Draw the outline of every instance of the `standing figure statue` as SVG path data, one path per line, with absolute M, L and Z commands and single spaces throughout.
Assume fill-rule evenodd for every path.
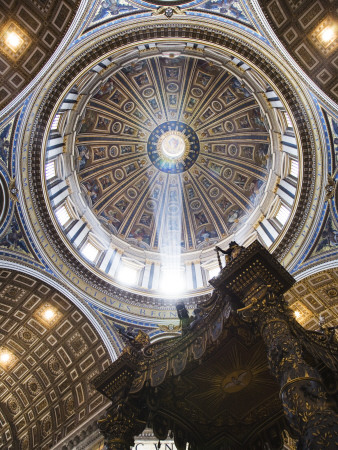
M 219 252 L 223 253 L 225 256 L 225 260 L 226 264 L 228 264 L 239 256 L 242 252 L 244 248 L 243 246 L 239 246 L 235 241 L 231 241 L 227 250 L 223 250 L 219 247 L 217 246 L 216 245 L 215 250 L 217 253 L 220 269 L 222 269 L 222 267 Z

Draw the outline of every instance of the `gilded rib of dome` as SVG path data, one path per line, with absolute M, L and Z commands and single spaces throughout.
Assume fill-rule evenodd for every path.
M 186 57 L 171 58 L 153 57 L 125 67 L 108 78 L 97 90 L 88 102 L 78 127 L 77 142 L 79 161 L 77 173 L 83 196 L 104 229 L 138 247 L 158 251 L 174 239 L 184 252 L 211 245 L 232 234 L 247 220 L 262 198 L 269 171 L 269 136 L 260 106 L 250 90 L 232 74 L 201 59 Z M 175 141 L 181 145 L 181 153 L 175 158 Z M 169 155 L 162 144 L 171 145 L 173 155 Z

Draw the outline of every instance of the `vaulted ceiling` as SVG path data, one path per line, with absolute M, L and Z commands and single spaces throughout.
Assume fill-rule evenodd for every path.
M 326 326 L 336 326 L 338 323 L 338 269 L 332 269 L 322 272 L 320 272 L 305 278 L 296 283 L 285 295 L 285 297 L 295 314 L 299 323 L 307 329 L 319 330 L 319 317 L 322 317 Z
M 69 0 L 0 0 L 1 5 L 0 12 L 0 108 L 4 107 L 18 95 L 42 68 L 53 54 L 70 26 L 80 4 L 80 0 L 73 1 Z M 337 50 L 338 46 L 337 27 L 337 13 L 334 0 L 327 1 L 319 0 L 310 2 L 302 0 L 259 0 L 260 5 L 276 34 L 286 49 L 315 83 L 330 97 L 337 102 L 338 96 L 338 84 L 336 75 L 338 67 Z M 13 31 L 17 33 L 22 41 L 18 50 L 6 44 L 7 34 Z M 335 38 L 323 43 L 321 36 L 328 26 L 336 26 Z M 227 11 L 231 12 L 230 5 Z M 108 6 L 105 11 L 110 11 Z
M 111 354 L 118 336 L 140 329 L 155 339 L 176 334 L 179 328 L 173 299 L 164 298 L 154 281 L 161 276 L 160 246 L 173 236 L 187 262 L 185 269 L 190 278 L 184 304 L 191 311 L 210 296 L 211 269 L 218 268 L 214 246 L 236 239 L 242 244 L 258 238 L 300 278 L 303 269 L 312 272 L 286 293 L 286 298 L 301 324 L 316 331 L 321 315 L 329 326 L 337 325 L 338 277 L 334 259 L 338 248 L 337 179 L 338 125 L 330 108 L 316 110 L 312 96 L 291 64 L 289 70 L 276 62 L 281 56 L 254 29 L 252 17 L 239 1 L 209 1 L 191 6 L 191 10 L 168 18 L 150 2 L 134 0 L 132 6 L 106 0 L 87 3 L 85 32 L 81 21 L 77 22 L 78 41 L 69 46 L 37 89 L 35 106 L 18 102 L 15 112 L 0 121 L 0 198 L 5 206 L 0 211 L 0 349 L 11 355 L 0 367 L 0 419 L 2 426 L 0 447 L 25 449 L 68 445 L 67 436 L 78 431 L 86 418 L 95 418 L 106 406 L 105 400 L 93 390 L 89 382 L 111 362 Z M 0 107 L 6 107 L 51 60 L 80 7 L 80 0 L 0 0 Z M 324 46 L 319 37 L 335 18 L 334 1 L 261 0 L 262 9 L 283 45 L 308 75 L 331 99 L 337 100 L 337 39 Z M 137 286 L 118 281 L 116 273 L 125 264 L 138 269 L 139 279 Z M 16 51 L 4 44 L 8 32 L 17 31 L 21 47 Z M 278 214 L 282 204 L 289 211 L 286 220 Z M 62 206 L 68 207 L 66 221 L 59 214 Z M 45 311 L 53 310 L 53 321 L 46 320 Z M 53 166 L 54 174 L 48 179 L 47 172 Z M 97 257 L 91 259 L 92 244 Z M 327 97 L 319 97 L 327 107 Z M 175 216 L 179 207 L 185 212 Z
M 112 362 L 100 336 L 83 312 L 68 299 L 49 284 L 19 272 L 1 269 L 0 274 L 0 416 L 1 425 L 0 438 L 0 448 L 28 450 L 35 448 L 48 449 L 55 445 L 89 416 L 99 412 L 107 405 L 107 400 L 93 389 L 90 383 L 93 378 L 100 373 Z
M 335 0 L 319 0 L 315 1 L 299 0 L 259 0 L 260 5 L 277 36 L 286 49 L 309 77 L 330 97 L 337 102 L 338 98 L 338 80 L 337 76 L 338 70 L 338 26 L 337 5 Z M 333 27 L 334 32 L 325 39 L 325 32 Z
M 65 35 L 76 13 L 81 0 L 57 0 L 0 0 L 0 109 L 12 101 L 27 85 L 42 68 L 53 54 Z M 15 32 L 19 37 L 18 47 L 7 44 L 8 34 Z

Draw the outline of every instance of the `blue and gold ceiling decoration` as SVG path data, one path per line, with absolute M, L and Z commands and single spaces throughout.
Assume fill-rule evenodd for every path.
M 186 13 L 188 10 L 190 14 L 197 14 L 202 12 L 221 16 L 234 20 L 251 25 L 251 21 L 248 17 L 248 13 L 244 8 L 242 3 L 237 0 L 226 1 L 222 0 L 172 0 L 159 0 L 155 1 L 151 0 L 102 0 L 97 6 L 95 10 L 92 14 L 89 23 L 89 28 L 117 19 L 127 19 L 134 15 L 147 14 L 151 11 L 169 10 L 165 13 L 170 18 L 174 12 L 179 12 Z
M 160 125 L 155 128 L 148 139 L 147 148 L 149 158 L 156 168 L 166 173 L 181 173 L 191 168 L 195 162 L 199 154 L 199 141 L 197 135 L 189 125 L 181 122 L 170 121 Z
M 235 232 L 257 206 L 264 193 L 270 167 L 269 152 L 270 139 L 259 104 L 247 86 L 227 71 L 200 59 L 189 57 L 164 58 L 155 56 L 126 66 L 107 79 L 97 90 L 87 104 L 83 114 L 76 140 L 78 153 L 78 178 L 87 203 L 105 229 L 139 247 L 158 251 L 169 232 L 181 227 L 181 245 L 183 252 L 209 246 Z M 169 157 L 163 144 L 175 141 L 178 148 Z

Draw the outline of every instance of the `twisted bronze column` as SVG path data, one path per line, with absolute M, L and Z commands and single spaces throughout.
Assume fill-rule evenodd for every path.
M 241 310 L 244 317 L 255 323 L 267 347 L 268 353 L 268 360 L 271 372 L 277 379 L 281 386 L 280 395 L 286 417 L 293 431 L 299 437 L 298 450 L 333 450 L 338 448 L 338 415 L 329 405 L 326 391 L 318 371 L 312 367 L 304 360 L 300 343 L 291 330 L 290 326 L 291 314 L 282 295 L 277 296 L 267 286 L 263 286 L 258 295 L 251 299 L 251 303 Z

